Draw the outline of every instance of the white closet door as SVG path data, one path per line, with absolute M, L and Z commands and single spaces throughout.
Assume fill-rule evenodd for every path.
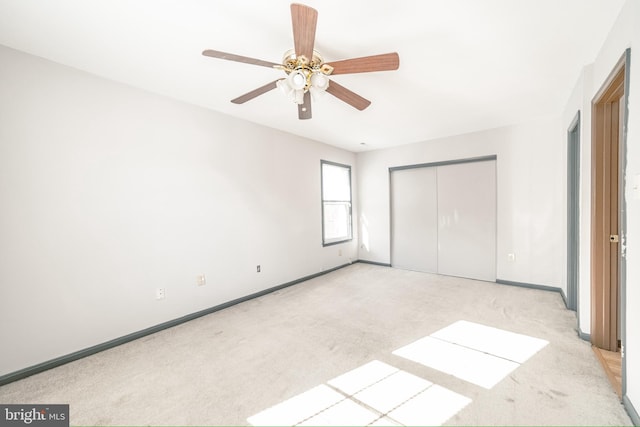
M 437 272 L 437 238 L 437 184 L 435 167 L 398 170 L 391 172 L 391 234 L 392 238 L 391 247 L 391 262 L 394 267 L 423 272 Z
M 496 160 L 439 166 L 437 170 L 438 190 L 438 274 L 449 275 L 491 281 L 496 280 Z

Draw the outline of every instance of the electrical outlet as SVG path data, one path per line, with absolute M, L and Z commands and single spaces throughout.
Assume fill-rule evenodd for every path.
M 163 288 L 157 288 L 156 291 L 156 298 L 157 300 L 161 300 L 165 298 L 165 289 Z
M 257 273 L 260 273 L 261 271 L 261 266 L 259 265 L 257 265 L 256 269 Z
M 206 283 L 206 278 L 204 274 L 200 274 L 202 275 L 198 275 L 196 279 L 198 287 L 199 286 L 204 286 Z

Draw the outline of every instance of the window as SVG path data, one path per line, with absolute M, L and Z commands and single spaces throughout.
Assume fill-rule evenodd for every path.
M 323 238 L 323 246 L 344 242 L 352 239 L 351 196 L 351 167 L 322 160 L 321 163 L 322 222 Z

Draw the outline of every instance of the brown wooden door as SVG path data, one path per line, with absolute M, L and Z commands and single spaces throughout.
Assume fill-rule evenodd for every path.
M 625 67 L 624 61 L 617 68 L 594 100 L 592 115 L 592 205 L 591 286 L 592 290 L 591 325 L 592 344 L 600 348 L 611 351 L 618 351 L 620 337 L 619 312 L 619 295 L 620 229 L 619 225 L 620 207 L 620 143 L 624 113 L 623 106 Z

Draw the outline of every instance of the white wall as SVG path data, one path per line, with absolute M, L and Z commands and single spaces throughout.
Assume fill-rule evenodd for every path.
M 0 376 L 69 353 L 345 263 L 357 257 L 357 242 L 322 248 L 320 208 L 320 158 L 354 165 L 354 191 L 356 195 L 355 154 L 137 90 L 0 46 L 0 343 Z M 166 300 L 155 301 L 155 288 L 166 287 Z M 196 275 L 205 273 L 208 285 L 196 287 Z M 256 264 L 262 265 L 262 273 L 256 273 Z
M 625 348 L 627 388 L 627 398 L 636 409 L 640 408 L 640 313 L 638 309 L 640 305 L 640 190 L 634 190 L 634 183 L 640 173 L 640 106 L 638 85 L 640 84 L 640 0 L 628 0 L 622 10 L 594 62 L 585 67 L 567 104 L 563 118 L 563 128 L 567 128 L 577 108 L 582 110 L 581 143 L 583 151 L 581 157 L 581 217 L 580 236 L 581 240 L 580 259 L 580 329 L 586 333 L 590 333 L 590 236 L 591 146 L 591 102 L 626 49 L 631 47 L 630 84 L 628 91 L 628 118 L 626 163 L 624 193 L 627 210 L 625 216 L 627 223 L 626 236 L 622 236 L 626 241 L 626 333 Z
M 562 152 L 565 148 L 559 119 L 538 119 L 526 124 L 484 131 L 375 151 L 359 153 L 357 157 L 359 190 L 360 225 L 360 259 L 384 263 L 390 263 L 389 167 L 493 155 L 497 155 L 497 279 L 558 287 L 566 291 L 566 241 L 563 237 L 566 232 L 566 207 L 563 203 L 566 181 Z M 509 262 L 507 256 L 510 252 L 516 255 L 515 262 Z

